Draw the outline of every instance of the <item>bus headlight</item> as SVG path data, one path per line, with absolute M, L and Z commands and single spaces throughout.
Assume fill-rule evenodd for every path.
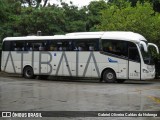
M 149 71 L 145 69 L 143 69 L 143 73 L 149 73 Z

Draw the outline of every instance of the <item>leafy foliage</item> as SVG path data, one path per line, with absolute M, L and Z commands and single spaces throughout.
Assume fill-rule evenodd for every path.
M 87 14 L 88 15 L 87 28 L 85 28 L 89 31 L 95 31 L 95 29 L 96 31 L 95 26 L 101 23 L 100 22 L 101 11 L 107 9 L 107 3 L 103 0 L 98 1 L 100 2 L 94 1 L 93 1 L 88 5 L 88 9 Z
M 48 4 L 48 0 L 44 0 L 43 4 L 40 2 L 43 0 L 0 0 L 0 41 L 5 37 L 10 36 L 24 36 L 32 34 L 36 34 L 37 31 L 42 31 L 42 35 L 48 35 L 61 34 L 70 32 L 91 31 L 98 31 L 106 30 L 110 31 L 112 30 L 127 31 L 131 31 L 139 33 L 145 36 L 150 42 L 153 42 L 160 46 L 160 17 L 159 8 L 154 6 L 159 6 L 160 0 L 109 0 L 108 4 L 106 1 L 107 0 L 93 1 L 87 6 L 80 8 L 70 3 L 70 5 L 64 2 L 61 2 L 61 8 L 57 5 L 53 4 L 53 5 Z
M 160 46 L 160 37 L 159 30 L 160 32 L 160 27 L 158 27 L 160 24 L 160 14 L 158 13 L 154 14 L 154 10 L 152 8 L 151 4 L 147 2 L 146 1 L 143 5 L 139 3 L 136 4 L 136 7 L 131 7 L 129 2 L 128 1 L 128 5 L 126 1 L 126 7 L 120 8 L 116 5 L 113 5 L 109 7 L 106 10 L 102 11 L 101 22 L 101 24 L 97 25 L 97 29 L 100 30 L 105 30 L 127 31 L 131 31 L 139 33 L 145 36 L 149 41 L 150 42 L 154 42 L 159 44 Z
M 148 2 L 153 5 L 153 7 L 154 11 L 159 12 L 160 12 L 160 0 L 109 0 L 109 2 L 114 4 L 119 5 L 126 2 L 126 1 L 131 3 L 131 6 L 134 7 L 136 6 L 137 2 L 142 3 L 140 4 L 145 4 L 143 3 Z

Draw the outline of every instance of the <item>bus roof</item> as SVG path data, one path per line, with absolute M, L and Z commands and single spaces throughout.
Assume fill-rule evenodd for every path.
M 132 32 L 118 31 L 108 31 L 104 32 L 106 31 L 103 31 L 99 32 L 78 32 L 65 34 L 68 36 L 75 36 L 88 35 L 86 36 L 95 35 L 100 35 L 101 37 L 101 39 L 111 39 L 120 40 L 133 41 L 138 42 L 142 40 L 145 41 L 147 41 L 143 36 L 137 33 Z
M 85 39 L 86 38 L 87 39 L 92 38 L 96 38 L 94 39 L 102 37 L 99 35 L 85 36 L 87 35 L 77 36 L 72 36 L 60 35 L 56 35 L 54 36 L 31 36 L 17 37 L 7 37 L 2 41 L 8 41 L 23 40 L 50 40 L 65 39 Z
M 131 32 L 115 31 L 117 32 L 113 31 L 109 31 L 111 32 L 106 31 L 103 31 L 99 32 L 83 32 L 69 33 L 65 35 L 61 35 L 47 36 L 32 36 L 16 37 L 8 37 L 3 40 L 3 41 L 7 41 L 24 40 L 49 40 L 66 39 L 92 39 L 94 38 L 101 39 L 99 38 L 104 39 L 108 39 L 121 40 L 130 41 L 134 42 L 147 41 L 143 36 L 137 33 Z
M 131 32 L 105 32 L 102 37 L 102 39 L 107 39 L 105 38 L 110 39 L 123 40 L 137 42 L 143 41 L 147 41 L 143 36 L 137 33 Z

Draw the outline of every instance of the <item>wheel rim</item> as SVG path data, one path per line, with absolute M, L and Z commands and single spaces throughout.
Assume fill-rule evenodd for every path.
M 28 77 L 32 76 L 32 70 L 26 70 L 26 76 Z
M 106 78 L 110 80 L 113 79 L 114 75 L 112 73 L 108 73 L 106 77 L 108 77 Z

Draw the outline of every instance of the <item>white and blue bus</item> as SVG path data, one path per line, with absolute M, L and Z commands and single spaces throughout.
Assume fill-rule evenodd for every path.
M 123 82 L 130 79 L 139 80 L 153 79 L 155 76 L 155 67 L 150 55 L 148 51 L 148 46 L 154 46 L 159 54 L 158 47 L 152 43 L 148 43 L 146 39 L 141 35 L 137 33 L 129 32 L 121 32 L 123 31 L 111 32 L 113 31 L 107 32 L 103 31 L 101 32 L 87 32 L 69 33 L 65 35 L 45 36 L 36 36 L 14 37 L 8 37 L 3 40 L 2 52 L 1 63 L 1 70 L 9 73 L 13 73 L 22 74 L 26 78 L 33 78 L 37 76 L 45 77 L 50 75 L 53 76 L 61 76 L 84 77 L 89 77 L 100 78 L 100 81 L 111 82 Z

